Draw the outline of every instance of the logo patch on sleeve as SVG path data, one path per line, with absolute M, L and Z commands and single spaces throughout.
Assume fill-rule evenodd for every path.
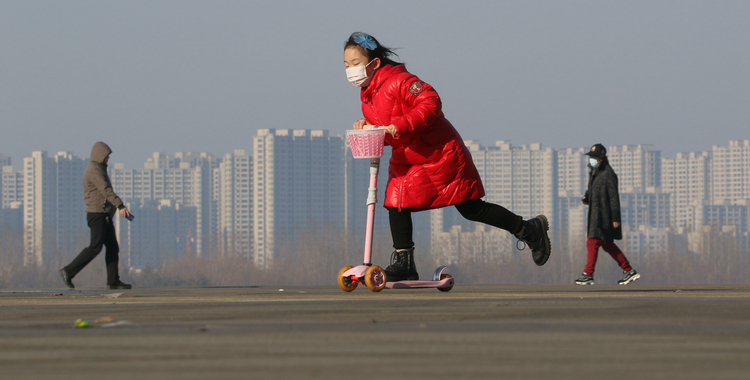
M 420 82 L 415 80 L 409 88 L 409 90 L 412 94 L 416 96 L 420 94 L 424 89 L 424 85 Z

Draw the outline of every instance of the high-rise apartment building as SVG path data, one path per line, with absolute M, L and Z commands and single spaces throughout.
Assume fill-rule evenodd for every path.
M 651 145 L 624 145 L 622 146 L 612 146 L 608 148 L 607 155 L 610 164 L 618 176 L 619 186 L 620 193 L 646 192 L 648 188 L 658 189 L 661 187 L 661 151 L 657 150 Z
M 625 227 L 626 225 L 630 231 L 637 231 L 640 226 L 645 226 L 657 228 L 667 228 L 671 226 L 670 215 L 670 202 L 671 194 L 660 192 L 650 192 L 646 193 L 620 193 L 621 224 Z
M 696 216 L 698 225 L 711 226 L 720 228 L 726 226 L 736 226 L 745 236 L 750 230 L 750 205 L 708 205 L 706 206 L 696 206 Z
M 582 204 L 581 200 L 581 196 L 572 196 L 568 197 L 559 197 L 557 200 L 558 209 L 556 213 L 557 219 L 550 227 L 550 234 L 555 236 L 555 246 L 563 249 L 567 248 L 568 252 L 573 253 L 581 250 L 585 250 L 585 238 L 587 234 L 588 207 Z
M 714 255 L 729 252 L 747 252 L 750 247 L 750 204 L 722 204 L 718 205 L 695 205 L 695 212 L 696 228 L 688 233 L 688 242 L 691 251 L 700 254 Z
M 301 230 L 313 224 L 331 226 L 328 228 L 343 228 L 345 217 L 344 206 L 345 174 L 344 165 L 345 155 L 343 138 L 330 136 L 326 130 L 315 130 L 261 129 L 253 139 L 253 245 L 253 259 L 259 267 L 268 267 L 277 252 L 276 248 L 282 241 L 293 242 Z
M 22 241 L 23 215 L 23 173 L 13 171 L 10 157 L 0 155 L 0 239 L 3 243 L 1 244 L 0 250 L 6 249 L 15 254 L 16 246 L 21 246 Z
M 707 152 L 692 152 L 690 153 L 678 153 L 674 159 L 668 158 L 662 158 L 662 191 L 670 194 L 670 218 L 672 226 L 676 228 L 686 228 L 690 230 L 694 229 L 696 224 L 694 212 L 694 206 L 706 204 L 710 201 L 711 169 L 711 154 Z
M 581 202 L 581 199 L 587 190 L 589 177 L 588 158 L 585 154 L 587 150 L 583 148 L 570 148 L 566 149 L 557 149 L 556 154 L 557 192 L 555 219 L 551 221 L 552 225 L 550 232 L 559 247 L 568 247 L 570 253 L 580 248 L 580 236 L 585 236 L 587 210 Z
M 71 256 L 81 248 L 81 243 L 87 239 L 87 230 L 83 199 L 83 175 L 88 161 L 77 157 L 69 152 L 60 152 L 50 158 L 45 151 L 34 151 L 31 157 L 24 159 L 23 171 L 24 175 L 24 263 L 40 265 L 50 257 L 60 257 Z
M 623 226 L 623 239 L 621 247 L 633 266 L 639 266 L 638 262 L 642 257 L 646 257 L 650 255 L 658 255 L 667 252 L 672 244 L 673 236 L 669 229 L 653 227 L 646 225 L 639 225 L 637 229 L 632 229 L 627 226 Z
M 566 149 L 560 149 L 556 151 L 557 179 L 557 195 L 560 197 L 576 197 L 581 198 L 587 189 L 588 183 L 588 167 L 587 169 L 588 156 L 585 155 L 587 150 L 583 148 L 570 148 Z
M 24 175 L 24 218 L 24 265 L 41 265 L 44 251 L 50 252 L 56 249 L 55 239 L 52 235 L 53 225 L 57 223 L 56 196 L 57 192 L 55 175 L 56 171 L 54 158 L 48 157 L 46 152 L 32 152 L 32 157 L 24 159 L 23 171 Z
M 22 202 L 13 202 L 1 208 L 0 209 L 0 257 L 3 259 L 2 264 L 6 266 L 11 266 L 18 263 L 23 263 L 23 204 Z
M 14 171 L 12 166 L 8 165 L 0 167 L 0 208 L 9 207 L 11 203 L 18 202 L 23 202 L 23 173 Z
M 217 168 L 213 169 L 216 186 L 215 194 L 218 206 L 218 217 L 217 244 L 216 248 L 219 254 L 226 256 L 238 256 L 252 258 L 252 206 L 252 158 L 246 154 L 244 150 L 235 150 L 233 154 L 227 154 Z
M 192 168 L 200 168 L 200 201 L 196 197 L 193 202 L 184 203 L 188 206 L 197 208 L 198 224 L 201 238 L 199 240 L 200 252 L 208 252 L 212 247 L 216 247 L 217 242 L 210 239 L 217 238 L 218 226 L 218 201 L 214 193 L 217 188 L 214 185 L 213 172 L 218 166 L 222 159 L 209 153 L 177 152 L 172 156 L 156 153 L 146 161 L 145 168 L 161 169 Z
M 185 257 L 193 256 L 198 246 L 195 233 L 197 225 L 197 208 L 183 205 L 170 199 L 155 200 L 151 199 L 141 199 L 134 201 L 127 201 L 126 206 L 137 218 L 131 222 L 119 217 L 115 219 L 115 226 L 120 249 L 121 263 L 128 268 L 137 270 L 148 266 L 157 267 L 164 262 L 176 260 Z
M 3 245 L 6 243 L 8 238 L 17 238 L 22 234 L 23 220 L 23 202 L 13 202 L 2 208 L 0 208 L 0 236 L 2 236 Z
M 750 200 L 750 140 L 734 140 L 729 142 L 729 146 L 724 147 L 720 146 L 714 146 L 712 153 L 712 204 L 717 205 L 734 204 Z
M 541 144 L 537 143 L 516 147 L 505 141 L 497 141 L 495 146 L 485 148 L 484 173 L 480 172 L 486 192 L 485 200 L 489 202 L 499 204 L 520 215 L 527 219 L 544 213 L 550 220 L 554 220 L 555 210 L 555 202 L 558 190 L 557 180 L 556 151 L 550 148 L 542 149 Z
M 176 153 L 173 157 L 159 153 L 154 153 L 153 157 L 148 159 L 143 169 L 125 169 L 123 164 L 115 164 L 110 171 L 110 176 L 115 192 L 122 198 L 130 202 L 137 202 L 141 200 L 171 200 L 186 207 L 196 207 L 196 226 L 193 232 L 196 243 L 195 255 L 201 256 L 208 251 L 211 243 L 210 236 L 215 235 L 218 228 L 216 224 L 217 216 L 216 201 L 213 196 L 212 175 L 213 169 L 218 167 L 219 159 L 207 153 Z

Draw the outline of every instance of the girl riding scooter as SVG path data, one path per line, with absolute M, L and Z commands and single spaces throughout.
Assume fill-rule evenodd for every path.
M 411 213 L 454 205 L 461 215 L 469 220 L 480 222 L 509 231 L 531 248 L 533 261 L 538 265 L 545 265 L 550 255 L 550 242 L 547 233 L 549 227 L 547 218 L 542 214 L 527 221 L 501 206 L 483 201 L 484 191 L 480 176 L 460 135 L 442 113 L 440 97 L 432 87 L 407 71 L 403 64 L 392 59 L 396 54 L 367 33 L 355 32 L 345 42 L 344 59 L 348 81 L 360 88 L 363 118 L 353 124 L 354 129 L 366 129 L 382 126 L 387 128 L 386 143 L 392 147 L 385 204 L 388 211 L 394 250 L 390 264 L 385 271 L 388 282 L 419 279 L 414 260 L 413 230 Z

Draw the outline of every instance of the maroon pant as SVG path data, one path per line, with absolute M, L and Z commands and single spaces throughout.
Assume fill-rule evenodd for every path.
M 621 250 L 616 245 L 613 241 L 605 242 L 600 239 L 588 238 L 587 241 L 587 249 L 588 253 L 587 258 L 587 263 L 583 272 L 589 275 L 593 275 L 598 256 L 598 252 L 600 247 L 612 257 L 625 272 L 629 271 L 632 269 L 627 259 Z

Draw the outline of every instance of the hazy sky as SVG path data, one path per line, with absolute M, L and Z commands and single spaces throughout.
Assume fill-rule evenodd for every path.
M 387 46 L 395 47 L 410 71 L 438 89 L 446 116 L 465 138 L 491 145 L 497 140 L 508 140 L 517 145 L 539 142 L 556 148 L 629 144 L 653 144 L 668 157 L 679 151 L 710 150 L 712 145 L 727 145 L 730 139 L 750 139 L 750 1 L 204 1 L 0 1 L 0 154 L 12 157 L 16 169 L 33 150 L 69 151 L 86 158 L 95 140 L 107 141 L 115 151 L 112 161 L 139 168 L 152 152 L 207 151 L 221 156 L 236 149 L 251 149 L 251 138 L 260 128 L 327 129 L 339 135 L 361 116 L 358 90 L 346 81 L 343 63 L 343 43 L 353 31 L 367 31 Z

